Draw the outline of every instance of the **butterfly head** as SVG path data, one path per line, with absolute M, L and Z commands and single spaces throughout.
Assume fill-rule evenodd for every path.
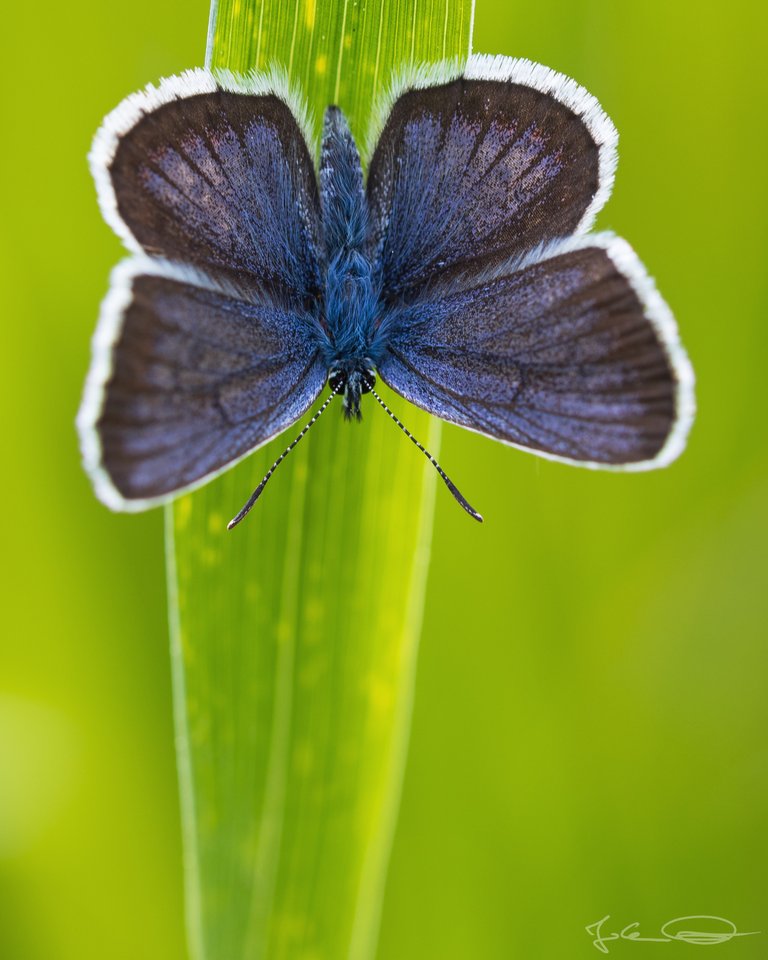
M 376 379 L 374 369 L 362 362 L 335 366 L 330 369 L 328 382 L 332 392 L 342 395 L 344 414 L 346 418 L 361 420 L 360 401 L 363 394 L 371 392 L 375 384 Z

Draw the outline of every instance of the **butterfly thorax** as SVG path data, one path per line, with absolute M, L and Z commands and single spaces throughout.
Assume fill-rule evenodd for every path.
M 379 298 L 373 282 L 371 265 L 361 253 L 352 252 L 338 256 L 330 265 L 327 274 L 325 304 L 325 320 L 328 337 L 327 351 L 330 386 L 343 396 L 345 415 L 360 419 L 360 396 L 371 389 L 375 381 L 372 359 L 370 355 L 371 337 L 377 311 Z

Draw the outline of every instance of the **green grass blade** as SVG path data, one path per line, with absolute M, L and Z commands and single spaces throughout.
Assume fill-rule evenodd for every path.
M 282 467 L 246 521 L 230 534 L 225 527 L 287 442 L 283 436 L 210 485 L 168 507 L 166 519 L 171 634 L 187 880 L 188 929 L 193 960 L 371 957 L 374 952 L 384 883 L 407 746 L 415 662 L 430 545 L 436 473 L 374 403 L 368 403 L 363 424 L 346 423 L 333 407 Z M 346 112 L 359 143 L 364 139 L 374 98 L 384 90 L 393 70 L 407 63 L 466 55 L 470 45 L 472 0 L 405 0 L 401 2 L 226 0 L 212 7 L 208 65 L 240 71 L 282 63 L 307 96 L 317 132 L 326 104 L 337 102 Z M 439 446 L 438 422 L 386 394 L 394 409 L 434 454 Z

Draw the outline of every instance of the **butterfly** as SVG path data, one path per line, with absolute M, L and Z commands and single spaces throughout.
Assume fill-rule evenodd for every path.
M 332 105 L 325 114 L 317 169 L 307 114 L 281 74 L 236 75 L 193 69 L 130 96 L 106 117 L 89 155 L 103 215 L 134 255 L 114 269 L 93 342 L 92 362 L 78 419 L 84 464 L 99 498 L 114 510 L 142 510 L 203 484 L 296 422 L 312 407 L 327 384 L 331 392 L 287 454 L 337 395 L 347 417 L 360 419 L 364 395 L 371 394 L 434 464 L 456 499 L 475 519 L 483 519 L 375 392 L 377 376 L 408 401 L 442 419 L 547 458 L 594 468 L 641 470 L 667 465 L 683 450 L 694 413 L 693 373 L 671 313 L 630 245 L 610 233 L 588 233 L 611 191 L 616 163 L 617 131 L 594 98 L 567 76 L 526 60 L 474 55 L 464 62 L 417 69 L 379 107 L 367 151 L 367 177 L 344 114 Z M 284 455 L 280 457 L 230 526 L 246 515 Z

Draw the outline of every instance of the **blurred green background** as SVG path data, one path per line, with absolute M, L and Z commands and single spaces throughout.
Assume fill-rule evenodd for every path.
M 630 238 L 674 310 L 697 372 L 699 414 L 686 455 L 668 470 L 648 475 L 603 475 L 552 464 L 446 426 L 441 461 L 487 520 L 478 528 L 439 490 L 411 749 L 383 916 L 380 959 L 595 957 L 585 926 L 609 913 L 618 928 L 637 920 L 648 937 L 670 918 L 711 913 L 763 934 L 718 946 L 718 957 L 762 958 L 768 949 L 765 879 L 768 778 L 766 670 L 768 462 L 765 428 L 767 202 L 764 49 L 768 18 L 763 4 L 736 0 L 716 15 L 692 2 L 627 4 L 557 0 L 534 6 L 477 0 L 474 50 L 527 56 L 572 75 L 598 97 L 620 129 L 621 157 L 615 194 L 597 223 Z M 180 854 L 166 625 L 161 514 L 114 516 L 96 502 L 81 470 L 73 425 L 100 299 L 122 248 L 100 219 L 84 156 L 104 112 L 145 82 L 203 61 L 208 2 L 109 4 L 77 0 L 69 4 L 15 4 L 3 33 L 2 276 L 3 306 L 3 588 L 0 660 L 0 959 L 5 960 L 180 960 L 184 957 Z M 612 955 L 690 954 L 694 946 L 616 943 Z

